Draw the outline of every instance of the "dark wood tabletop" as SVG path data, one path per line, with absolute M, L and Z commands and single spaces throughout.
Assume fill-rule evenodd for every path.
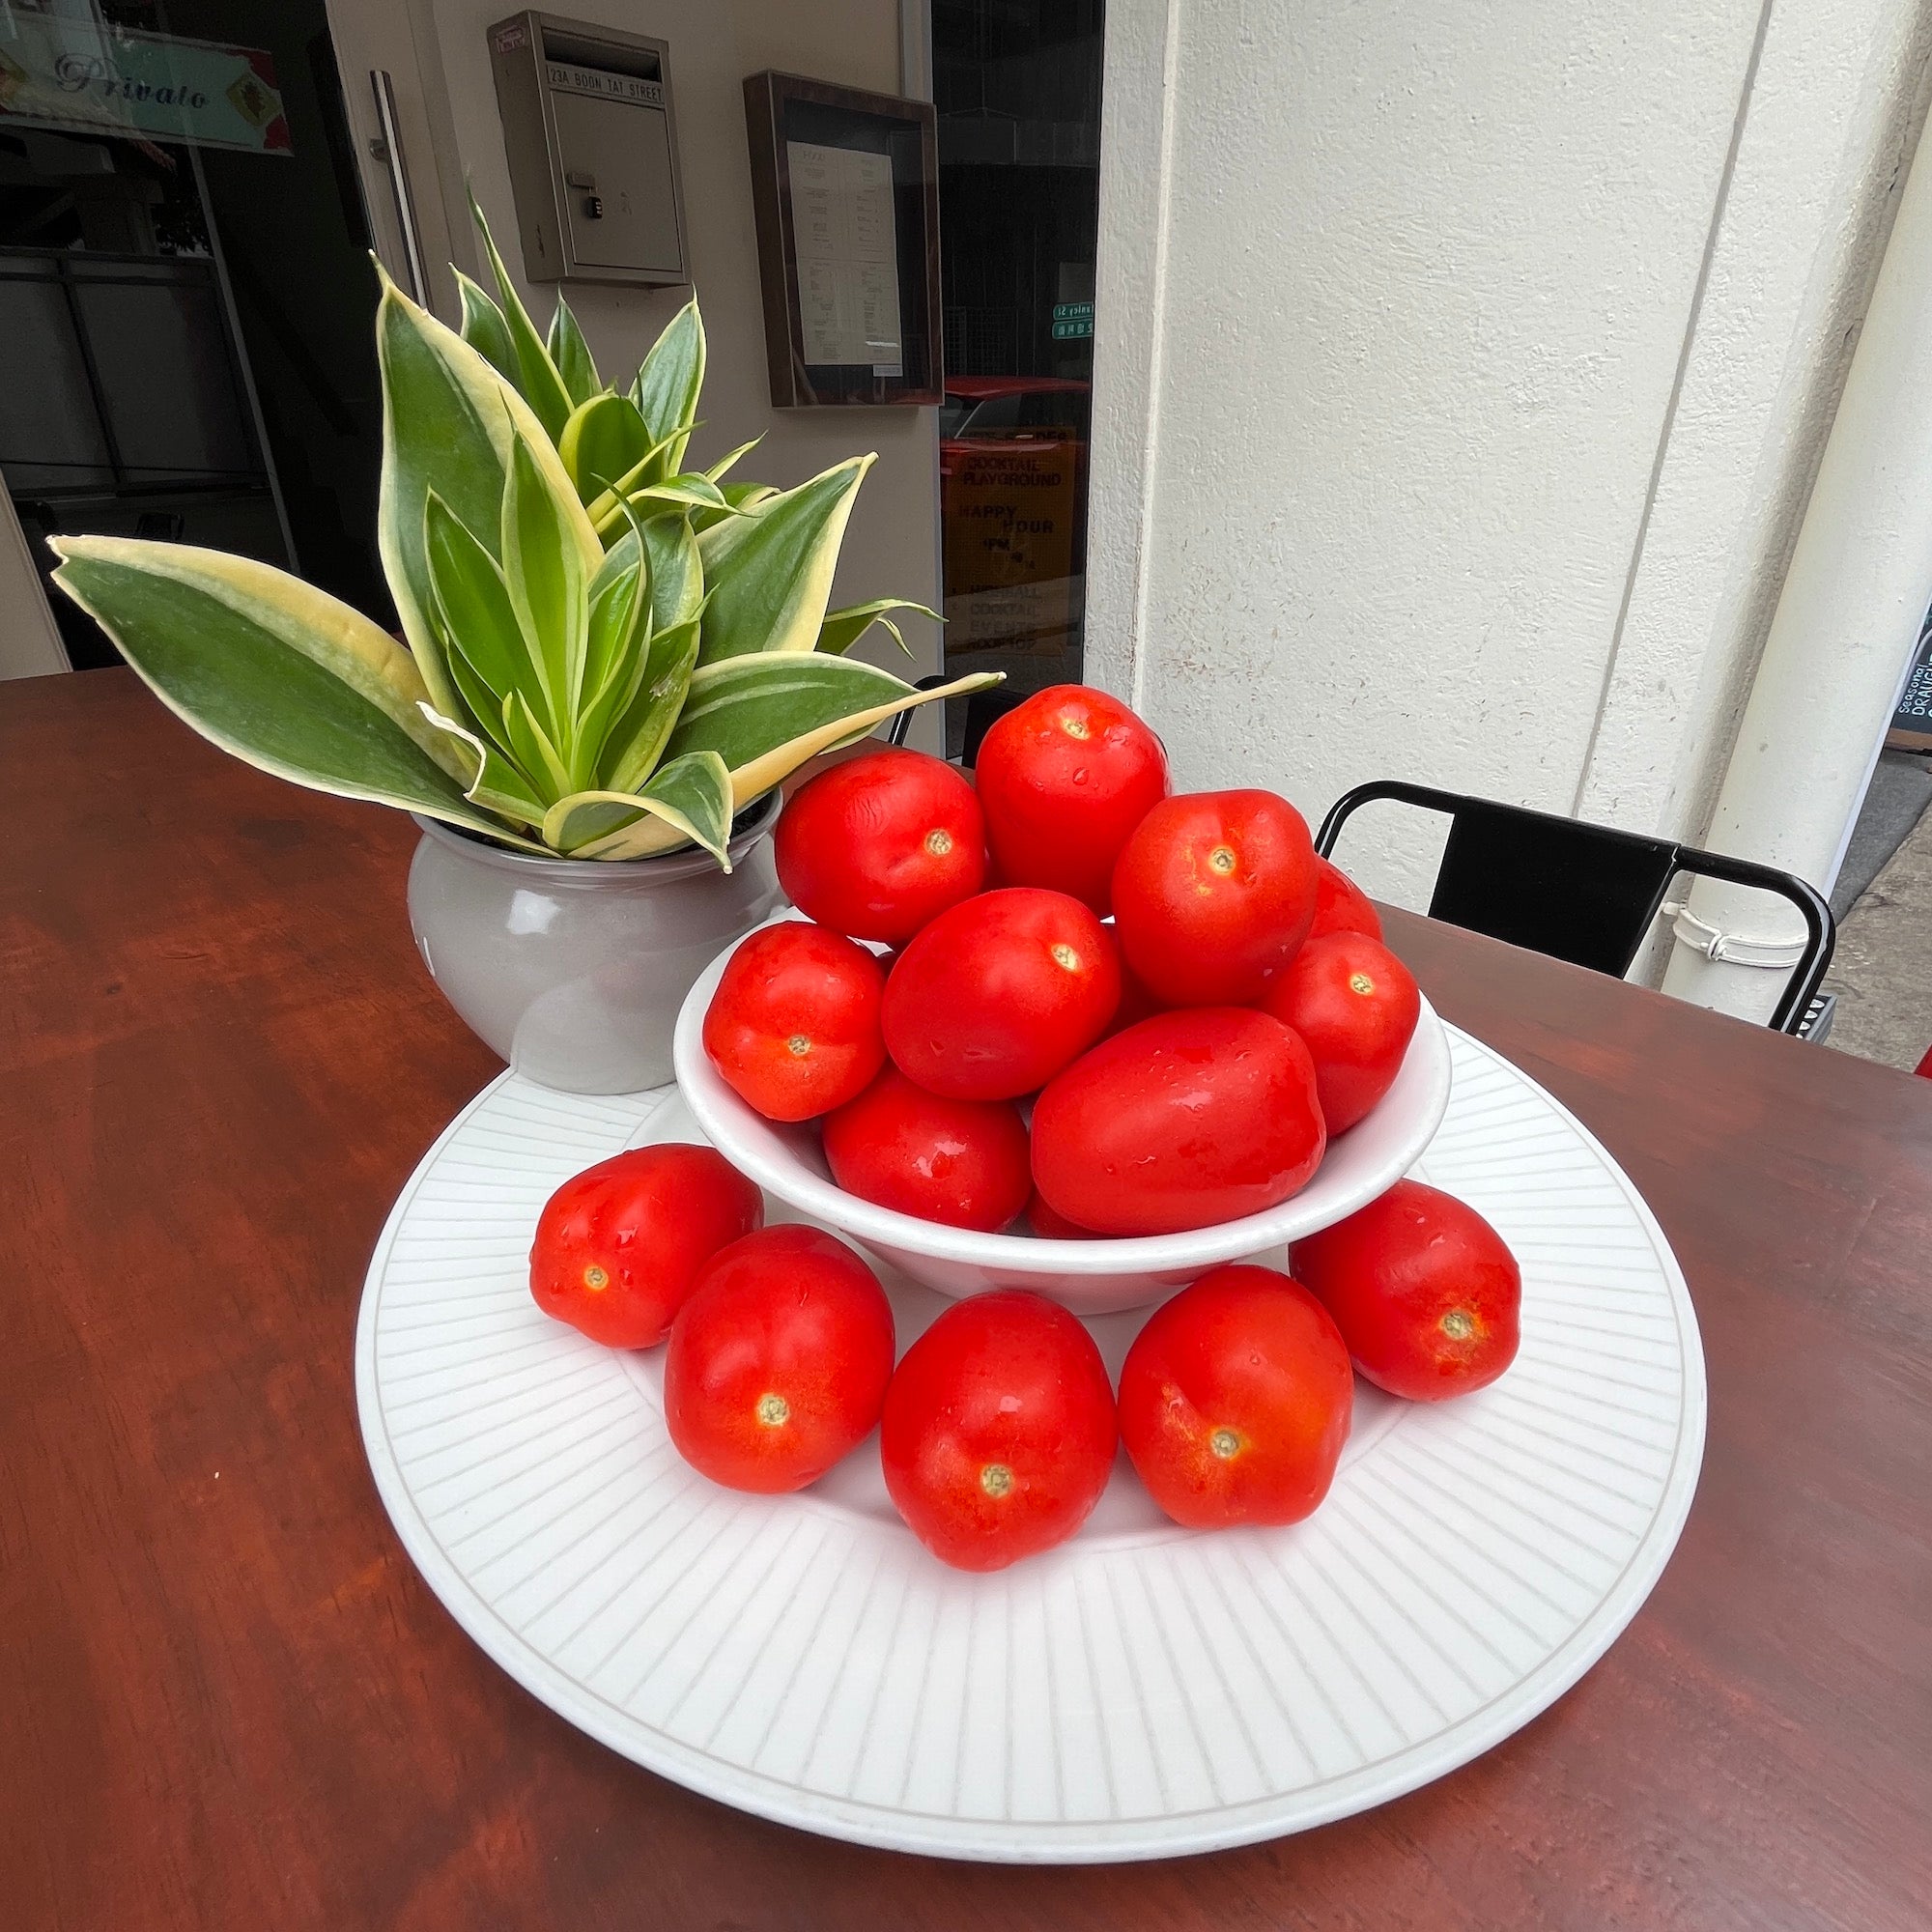
M 1154 1865 L 1050 1870 L 952 1864 L 868 1851 L 772 1826 L 684 1792 L 604 1749 L 526 1694 L 469 1642 L 411 1568 L 378 1502 L 357 1435 L 351 1359 L 361 1277 L 388 1208 L 420 1154 L 497 1064 L 445 1008 L 413 955 L 403 902 L 412 828 L 396 813 L 311 797 L 216 755 L 118 670 L 0 685 L 0 1921 L 13 1928 L 383 1928 L 383 1932 L 634 1928 L 1363 1928 L 1923 1929 L 1932 1909 L 1932 1085 L 1422 921 L 1397 916 L 1390 934 L 1443 1011 L 1545 1082 L 1602 1138 L 1650 1201 L 1689 1277 L 1708 1354 L 1711 1422 L 1701 1484 L 1680 1548 L 1652 1598 L 1609 1655 L 1544 1717 L 1463 1771 L 1366 1816 L 1256 1848 Z

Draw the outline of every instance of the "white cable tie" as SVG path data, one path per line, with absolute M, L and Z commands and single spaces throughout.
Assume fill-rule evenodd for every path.
M 1770 970 L 1790 970 L 1804 958 L 1809 940 L 1784 940 L 1731 933 L 1699 918 L 1683 902 L 1667 901 L 1661 910 L 1672 919 L 1674 936 L 1682 944 L 1719 963 Z

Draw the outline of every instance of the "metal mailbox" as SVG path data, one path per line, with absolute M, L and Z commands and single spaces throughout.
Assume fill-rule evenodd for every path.
M 690 281 L 667 43 L 530 11 L 501 20 L 487 30 L 526 275 L 533 281 L 668 285 Z

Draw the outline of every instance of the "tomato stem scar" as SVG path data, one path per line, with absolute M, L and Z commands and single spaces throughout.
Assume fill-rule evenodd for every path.
M 1213 1431 L 1209 1438 L 1209 1445 L 1212 1452 L 1219 1459 L 1230 1460 L 1237 1453 L 1240 1446 L 1239 1437 L 1236 1431 L 1224 1427 Z
M 923 842 L 926 850 L 935 856 L 944 856 L 950 853 L 952 848 L 952 840 L 950 834 L 943 828 L 936 828 L 928 833 Z
M 582 1277 L 583 1283 L 587 1290 L 596 1291 L 604 1289 L 609 1283 L 609 1275 L 606 1269 L 599 1264 L 591 1264 L 584 1268 Z
M 1211 870 L 1223 875 L 1232 874 L 1236 867 L 1236 856 L 1231 847 L 1220 845 L 1211 849 L 1208 855 L 1208 863 Z
M 1374 981 L 1367 974 L 1358 972 L 1352 975 L 1349 981 L 1350 989 L 1356 994 L 1367 996 L 1375 991 Z
M 800 1033 L 790 1037 L 786 1043 L 788 1051 L 796 1057 L 804 1057 L 810 1052 L 810 1037 Z
M 766 1427 L 781 1427 L 789 1420 L 789 1404 L 778 1393 L 767 1393 L 758 1400 L 755 1408 L 756 1417 L 760 1424 Z
M 995 1463 L 984 1465 L 980 1471 L 980 1482 L 983 1492 L 991 1497 L 1000 1498 L 1009 1493 L 1013 1487 L 1013 1475 L 1009 1465 Z
M 1051 956 L 1058 965 L 1068 971 L 1076 970 L 1081 962 L 1078 954 L 1072 947 L 1063 942 L 1051 947 Z
M 1475 1322 L 1467 1312 L 1459 1309 L 1450 1311 L 1441 1318 L 1439 1325 L 1443 1333 L 1451 1339 L 1459 1342 L 1469 1339 L 1475 1332 Z

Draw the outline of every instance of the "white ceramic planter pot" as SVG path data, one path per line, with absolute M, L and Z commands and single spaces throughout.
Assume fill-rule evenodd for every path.
M 680 1006 L 693 983 L 723 948 L 766 919 L 781 901 L 769 838 L 780 801 L 776 792 L 751 809 L 728 845 L 734 867 L 727 875 L 701 850 L 633 862 L 550 861 L 517 854 L 417 816 L 423 836 L 412 860 L 408 888 L 409 913 L 419 952 L 437 984 L 465 1022 L 519 1072 L 550 1088 L 586 1094 L 634 1092 L 670 1081 L 672 1033 Z

